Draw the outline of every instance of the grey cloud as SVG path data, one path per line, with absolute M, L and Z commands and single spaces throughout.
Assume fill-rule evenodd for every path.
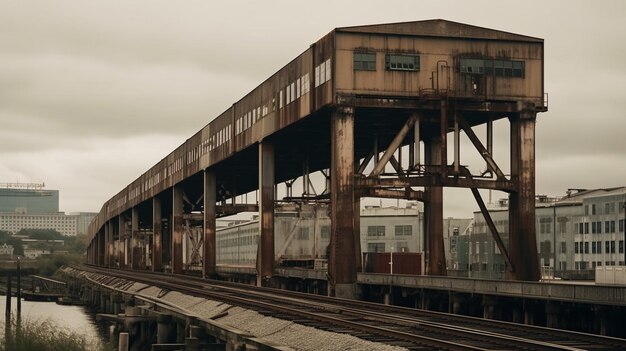
M 0 5 L 0 173 L 5 181 L 19 178 L 45 181 L 51 187 L 60 188 L 63 210 L 98 210 L 102 202 L 130 182 L 183 141 L 334 27 L 352 25 L 440 18 L 546 38 L 546 89 L 550 94 L 550 111 L 537 117 L 537 193 L 558 194 L 570 186 L 599 187 L 622 184 L 626 157 L 622 152 L 626 82 L 626 4 L 621 1 L 604 1 L 599 4 L 583 1 L 539 1 L 495 3 L 491 1 L 440 1 L 427 4 L 413 1 L 318 1 L 307 7 L 287 0 L 265 2 L 251 1 L 225 2 L 189 1 L 175 4 L 165 1 L 4 1 Z M 470 195 L 462 191 L 446 191 L 446 215 L 468 216 L 476 207 Z M 508 124 L 503 120 L 496 125 L 495 156 L 502 169 L 508 170 Z M 463 161 L 475 172 L 484 169 L 484 163 L 465 140 L 462 152 Z M 612 169 L 599 174 L 598 169 Z

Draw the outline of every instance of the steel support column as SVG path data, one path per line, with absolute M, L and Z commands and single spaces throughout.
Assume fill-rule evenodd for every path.
M 354 109 L 345 107 L 333 110 L 331 118 L 331 233 L 329 265 L 328 269 L 330 285 L 329 290 L 329 295 L 345 298 L 356 298 L 356 282 L 357 278 L 356 261 L 355 208 L 356 210 L 354 171 Z
M 152 215 L 153 229 L 152 266 L 152 270 L 157 272 L 162 270 L 162 210 L 161 201 L 156 195 L 153 199 Z
M 447 275 L 443 234 L 443 187 L 439 186 L 429 186 L 425 188 L 425 203 L 424 216 L 426 220 L 426 242 L 427 258 L 426 271 L 428 275 L 432 275 L 443 276 Z M 442 139 L 438 135 L 425 140 L 425 165 L 440 165 L 442 161 Z
M 204 232 L 203 255 L 203 277 L 211 277 L 215 276 L 216 270 L 216 198 L 217 189 L 215 172 L 206 170 L 204 172 L 204 187 L 203 208 Z
M 131 227 L 130 250 L 130 264 L 132 269 L 139 269 L 140 258 L 138 252 L 140 249 L 138 244 L 139 228 L 139 216 L 137 206 L 133 206 L 131 210 Z
M 177 274 L 181 274 L 183 271 L 183 263 L 182 258 L 183 254 L 182 250 L 183 230 L 183 190 L 181 185 L 173 185 L 172 219 L 172 229 L 171 252 L 171 261 L 172 273 Z
M 258 248 L 257 263 L 257 285 L 262 286 L 268 286 L 273 273 L 274 265 L 274 211 L 275 189 L 275 158 L 274 145 L 266 140 L 259 143 L 259 193 L 260 191 L 259 204 L 260 219 L 259 223 L 261 236 Z
M 125 253 L 126 237 L 126 230 L 125 226 L 126 226 L 124 215 L 120 214 L 118 217 L 118 230 L 119 234 L 118 239 L 119 243 L 118 248 L 118 256 L 119 264 L 120 268 L 126 268 L 126 257 Z
M 111 266 L 112 250 L 112 234 L 111 225 L 110 221 L 106 221 L 104 226 L 105 234 L 105 263 L 106 267 L 110 268 Z
M 511 178 L 516 184 L 516 192 L 511 193 L 509 197 L 509 253 L 515 270 L 507 274 L 508 278 L 517 280 L 536 281 L 540 280 L 536 238 L 535 215 L 535 132 L 536 112 L 531 108 L 514 115 L 510 118 L 511 130 Z

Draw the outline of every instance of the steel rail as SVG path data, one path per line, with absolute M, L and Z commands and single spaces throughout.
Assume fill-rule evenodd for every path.
M 151 284 L 157 286 L 166 287 L 179 292 L 188 292 L 200 297 L 209 297 L 214 299 L 251 307 L 253 309 L 257 310 L 261 307 L 280 312 L 299 318 L 306 317 L 316 321 L 352 329 L 357 332 L 364 332 L 391 338 L 400 341 L 414 343 L 418 345 L 447 350 L 476 351 L 491 350 L 489 349 L 466 345 L 455 342 L 402 332 L 387 328 L 379 327 L 315 313 L 298 308 L 285 307 L 275 303 L 262 302 L 257 299 L 244 298 L 239 296 L 235 296 L 217 291 L 212 291 L 203 287 L 180 286 L 181 280 L 175 283 L 167 282 L 162 278 L 176 278 L 170 275 L 161 276 L 160 279 L 154 279 L 143 277 L 137 271 L 131 272 L 134 274 L 123 274 L 117 269 L 113 275 L 139 282 Z M 89 271 L 96 273 L 102 273 L 102 269 L 94 269 L 92 266 Z M 182 283 L 186 285 L 195 284 L 191 283 L 187 280 L 182 280 Z M 78 269 L 87 270 L 83 267 Z
M 194 284 L 194 286 L 215 291 L 223 294 L 225 290 L 237 294 L 255 295 L 265 298 L 274 300 L 278 298 L 275 294 L 296 296 L 289 298 L 289 301 L 299 306 L 307 305 L 309 308 L 319 310 L 321 309 L 344 315 L 350 315 L 367 320 L 378 321 L 385 320 L 396 325 L 402 325 L 421 329 L 431 333 L 447 334 L 451 336 L 461 337 L 475 341 L 525 349 L 544 350 L 581 350 L 580 348 L 544 341 L 504 334 L 490 330 L 479 329 L 422 320 L 417 318 L 413 315 L 405 316 L 397 316 L 398 308 L 394 307 L 396 315 L 371 311 L 363 312 L 364 305 L 368 308 L 373 307 L 377 309 L 388 306 L 351 300 L 342 300 L 340 306 L 336 306 L 339 299 L 274 289 L 262 288 L 232 283 L 227 283 L 195 278 L 172 275 L 165 275 L 171 281 L 175 281 L 179 284 L 187 285 Z M 134 273 L 163 277 L 163 274 L 141 271 L 135 271 Z M 343 304 L 357 305 L 359 309 L 347 307 Z M 518 327 L 511 332 L 519 332 L 521 325 L 513 324 Z M 554 339 L 554 329 L 545 328 L 553 333 L 549 336 Z M 492 327 L 500 328 L 499 323 L 492 323 Z M 286 302 L 287 297 L 281 296 L 281 303 Z M 323 304 L 317 303 L 313 304 L 310 300 L 317 300 Z M 137 275 L 131 275 L 129 279 L 136 279 Z M 405 309 L 413 312 L 423 311 L 412 309 Z M 113 270 L 116 274 L 120 274 L 120 270 Z M 478 318 L 470 317 L 475 320 L 485 321 Z M 189 280 L 194 280 L 198 283 L 193 283 Z M 401 313 L 407 313 L 402 308 Z M 563 336 L 557 339 L 562 340 Z

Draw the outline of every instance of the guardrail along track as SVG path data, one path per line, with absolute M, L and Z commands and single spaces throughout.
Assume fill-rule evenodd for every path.
M 333 298 L 276 289 L 262 288 L 245 285 L 177 275 L 78 266 L 74 268 L 115 276 L 232 304 L 255 310 L 263 314 L 334 332 L 347 333 L 367 340 L 405 347 L 412 350 L 436 349 L 449 350 L 595 350 L 626 350 L 626 340 L 589 334 L 449 314 L 359 301 Z

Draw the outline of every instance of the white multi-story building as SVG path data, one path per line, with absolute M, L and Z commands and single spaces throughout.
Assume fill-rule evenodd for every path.
M 559 198 L 537 197 L 536 208 L 536 233 L 539 263 L 544 274 L 562 276 L 578 272 L 591 271 L 598 266 L 624 265 L 625 259 L 624 246 L 624 205 L 626 198 L 626 187 L 619 188 L 568 191 L 567 195 Z M 504 261 L 480 212 L 474 212 L 474 231 L 464 238 L 467 242 L 466 264 L 459 255 L 459 268 L 468 271 L 468 276 L 488 278 L 501 278 L 505 271 Z M 506 200 L 502 200 L 496 208 L 491 208 L 489 212 L 504 243 L 508 246 L 508 212 Z
M 87 230 L 87 226 L 89 222 L 95 215 L 94 213 L 81 213 L 67 214 L 60 212 L 55 213 L 43 213 L 39 214 L 19 213 L 0 213 L 0 230 L 9 232 L 15 234 L 24 229 L 51 229 L 67 236 L 74 236 L 78 234 L 86 234 Z

